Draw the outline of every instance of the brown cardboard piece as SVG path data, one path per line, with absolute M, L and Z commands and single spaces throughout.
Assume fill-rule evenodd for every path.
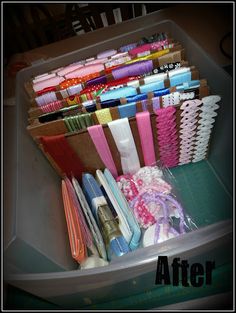
M 46 123 L 39 123 L 37 119 L 35 120 L 34 120 L 32 124 L 27 127 L 27 129 L 32 137 L 43 136 L 51 136 L 55 135 L 64 134 L 68 132 L 63 120 L 61 119 Z M 206 79 L 202 79 L 204 80 L 200 80 L 200 87 L 197 89 L 196 98 L 199 97 L 199 99 L 209 95 L 210 90 L 208 88 Z M 113 120 L 119 119 L 120 118 L 118 108 L 116 107 L 111 107 L 110 110 L 111 115 Z M 143 111 L 142 106 L 142 104 L 139 100 L 136 104 L 137 112 L 141 112 Z M 99 124 L 99 122 L 95 113 L 93 111 L 92 115 L 93 123 L 95 124 Z M 152 99 L 154 95 L 152 94 L 154 93 L 150 92 L 148 94 L 148 99 Z M 177 89 L 175 87 L 171 87 L 169 91 L 173 92 Z M 198 71 L 194 71 L 194 77 L 198 77 Z M 149 109 L 150 113 L 152 113 L 152 108 L 150 105 L 148 109 Z M 162 102 L 160 96 L 160 102 L 162 108 Z M 180 104 L 183 102 L 181 100 Z
M 81 160 L 83 160 L 83 165 L 88 172 L 95 174 L 96 169 L 104 169 L 104 165 L 99 156 L 87 130 L 83 130 L 73 133 L 69 133 L 65 134 L 68 141 L 71 146 L 75 151 Z M 120 159 L 120 155 L 113 138 L 109 128 L 107 125 L 103 125 L 103 129 L 109 145 L 111 153 L 119 174 L 120 176 L 122 173 L 122 171 Z M 141 166 L 144 166 L 144 162 L 139 134 L 135 117 L 129 119 L 129 122 L 135 143 Z M 156 115 L 152 112 L 150 116 L 154 143 L 154 148 L 156 156 L 156 160 L 159 160 L 159 152 L 157 136 L 156 121 Z M 178 137 L 178 147 L 180 147 L 180 139 L 179 135 L 180 129 L 181 112 L 180 108 L 181 104 L 175 106 L 176 110 L 176 125 Z M 60 170 L 55 165 L 55 160 L 51 160 L 50 157 L 46 156 L 52 164 L 52 165 L 57 171 L 59 175 L 62 175 Z M 141 102 L 137 102 L 137 108 L 140 107 Z M 36 137 L 35 139 L 37 142 L 38 140 Z
M 165 64 L 168 63 L 172 62 L 174 58 L 176 61 L 173 62 L 176 62 L 180 62 L 181 60 L 185 60 L 185 58 L 183 58 L 184 54 L 182 46 L 178 44 L 178 45 L 172 48 L 170 48 L 168 53 L 163 55 L 167 57 L 163 60 L 165 60 Z M 33 85 L 32 80 L 29 82 L 25 83 L 25 89 L 31 101 L 32 105 L 33 106 L 37 106 L 35 99 L 37 97 L 37 93 L 33 90 Z M 103 70 L 100 74 L 100 76 L 106 75 L 105 76 L 107 77 L 107 81 L 109 82 L 114 80 L 114 78 L 110 72 L 110 74 L 106 74 Z M 60 92 L 60 88 L 59 86 L 55 86 L 56 90 L 55 92 L 58 100 L 64 99 L 63 98 Z M 160 63 L 159 59 L 163 57 L 163 56 L 162 56 L 155 59 L 153 59 L 153 62 L 154 68 L 158 67 Z M 173 57 L 173 53 L 175 57 L 173 58 Z M 86 82 L 84 85 L 86 86 Z M 163 61 L 160 62 L 163 63 Z
M 104 169 L 105 167 L 87 131 L 82 131 L 78 133 L 70 134 L 66 135 L 67 140 L 71 146 L 75 151 L 81 160 L 83 160 L 83 164 L 86 170 L 94 175 L 97 169 Z M 105 135 L 109 144 L 110 149 L 119 175 L 123 174 L 120 160 L 120 155 L 108 126 L 106 125 L 103 127 Z M 136 121 L 134 117 L 129 120 L 131 129 L 134 139 L 135 143 L 141 166 L 144 166 L 144 163 L 140 140 Z M 153 131 L 154 142 L 156 157 L 158 161 L 159 156 L 157 140 L 157 136 L 155 128 L 156 122 L 156 117 L 153 113 L 151 116 L 151 120 Z M 56 161 L 46 154 L 49 161 L 60 176 L 64 176 L 61 171 L 56 164 Z
M 38 117 L 43 114 L 42 109 L 41 111 L 40 107 L 36 107 L 38 108 L 30 108 L 28 112 L 30 119 L 33 119 Z M 192 80 L 198 80 L 199 78 L 199 74 L 198 70 L 196 70 L 194 66 L 192 66 L 190 67 L 192 76 L 191 75 Z M 164 80 L 165 88 L 170 88 L 170 83 L 169 79 Z M 121 98 L 120 100 L 121 104 L 126 104 L 127 102 L 126 98 Z M 67 107 L 69 106 L 66 100 L 63 100 L 62 103 L 63 107 Z M 98 100 L 96 102 L 96 106 L 97 110 L 101 109 L 101 106 Z M 139 94 L 140 92 L 140 88 L 138 86 L 137 90 Z M 80 105 L 79 103 L 78 105 Z M 86 109 L 85 110 L 86 112 Z

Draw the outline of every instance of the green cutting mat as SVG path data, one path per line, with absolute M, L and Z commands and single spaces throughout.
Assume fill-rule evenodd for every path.
M 171 170 L 174 177 L 174 186 L 176 189 L 177 196 L 181 201 L 185 210 L 192 218 L 199 228 L 205 226 L 227 219 L 231 219 L 233 215 L 232 197 L 215 173 L 209 162 L 205 160 L 195 163 L 179 166 Z

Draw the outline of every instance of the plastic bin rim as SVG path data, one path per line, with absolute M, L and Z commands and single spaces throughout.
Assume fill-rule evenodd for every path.
M 39 273 L 10 274 L 6 275 L 5 280 L 10 282 L 11 281 L 18 281 L 51 280 L 53 275 L 53 279 L 73 278 L 84 277 L 82 276 L 101 275 L 107 273 L 119 271 L 125 268 L 126 269 L 136 267 L 141 267 L 145 265 L 149 264 L 157 260 L 157 256 L 154 251 L 153 255 L 148 256 L 141 253 L 143 249 L 151 251 L 154 250 L 157 245 L 154 245 L 147 248 L 142 248 L 134 251 L 131 253 L 136 254 L 137 252 L 143 256 L 138 262 L 134 262 L 129 254 L 121 257 L 123 260 L 118 261 L 103 267 L 99 267 L 90 269 L 82 270 L 76 270 L 59 272 Z M 191 241 L 191 247 L 189 250 L 193 251 L 197 248 L 201 247 L 207 244 L 208 246 L 211 242 L 216 241 L 225 236 L 232 234 L 232 219 L 229 220 L 221 221 L 217 223 L 207 226 L 201 228 L 196 230 L 189 233 L 183 234 L 175 238 L 167 240 L 172 242 L 172 246 L 171 251 L 167 249 L 165 256 L 166 255 L 171 258 L 179 254 L 183 253 L 186 249 L 186 244 Z M 165 246 L 166 242 L 158 244 L 159 250 Z M 206 236 L 209 239 L 206 243 Z M 181 239 L 182 244 L 178 244 Z M 165 255 L 162 252 L 161 255 Z

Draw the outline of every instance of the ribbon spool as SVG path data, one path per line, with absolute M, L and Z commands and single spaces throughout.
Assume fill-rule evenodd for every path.
M 175 114 L 177 109 L 173 107 L 168 107 L 166 108 L 162 108 L 154 111 L 157 116 L 156 119 L 157 135 L 159 147 L 160 159 L 166 167 L 173 167 L 178 165 L 178 140 L 176 124 L 176 119 Z
M 153 64 L 152 60 L 146 60 L 148 61 L 144 61 L 136 62 L 133 64 L 126 65 L 113 70 L 112 73 L 114 79 L 120 79 L 124 77 L 131 76 L 142 75 L 148 73 L 150 73 L 153 69 Z
M 191 161 L 194 148 L 195 141 L 195 137 L 197 125 L 197 121 L 199 106 L 202 102 L 199 100 L 190 100 L 183 102 L 183 103 L 180 108 L 180 110 L 182 110 L 181 114 L 180 129 L 180 146 L 179 165 L 180 165 L 192 162 Z

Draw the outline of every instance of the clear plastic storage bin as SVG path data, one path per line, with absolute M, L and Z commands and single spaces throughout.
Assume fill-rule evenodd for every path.
M 15 123 L 16 147 L 17 151 L 14 160 L 17 169 L 12 175 L 12 188 L 13 198 L 12 205 L 6 208 L 5 232 L 5 280 L 10 284 L 65 308 L 99 307 L 99 303 L 111 301 L 156 289 L 156 297 L 160 297 L 160 305 L 168 304 L 170 295 L 178 292 L 171 287 L 155 285 L 157 259 L 158 255 L 166 255 L 170 258 L 179 257 L 188 261 L 205 263 L 206 260 L 214 260 L 216 265 L 214 277 L 218 285 L 209 289 L 209 293 L 221 292 L 223 287 L 230 289 L 232 283 L 230 273 L 232 262 L 232 152 L 232 80 L 180 27 L 170 20 L 156 23 L 154 14 L 152 23 L 148 25 L 140 23 L 137 29 L 126 28 L 112 27 L 106 40 L 100 41 L 97 37 L 97 43 L 25 69 L 19 72 L 17 78 L 17 119 Z M 84 270 L 75 270 L 77 266 L 71 258 L 60 188 L 61 180 L 27 132 L 27 122 L 28 98 L 24 89 L 24 83 L 34 76 L 98 53 L 103 50 L 120 46 L 158 32 L 168 32 L 185 47 L 188 62 L 199 69 L 201 79 L 206 77 L 212 93 L 220 95 L 222 98 L 211 141 L 209 159 L 200 162 L 177 167 L 171 170 L 179 183 L 180 196 L 186 210 L 200 228 L 160 244 L 140 249 L 121 257 L 109 266 Z M 186 294 L 197 293 L 192 286 L 182 294 Z M 197 296 L 203 296 L 199 290 Z

